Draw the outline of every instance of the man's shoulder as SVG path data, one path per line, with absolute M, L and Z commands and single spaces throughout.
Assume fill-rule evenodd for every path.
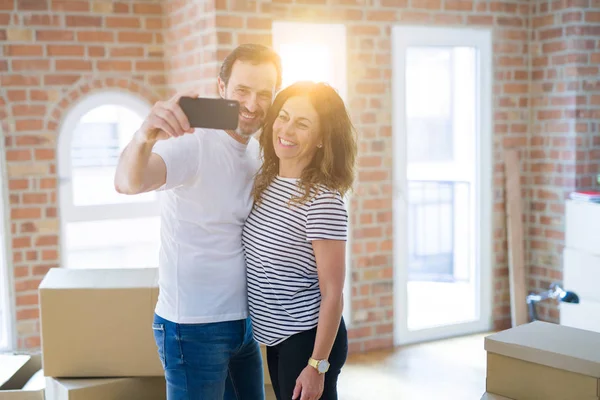
M 260 158 L 260 146 L 259 142 L 256 138 L 252 137 L 251 137 L 248 143 L 248 150 L 252 157 L 258 159 Z
M 260 145 L 258 140 L 254 137 L 250 137 L 250 139 L 248 143 L 249 148 L 258 153 L 260 148 Z

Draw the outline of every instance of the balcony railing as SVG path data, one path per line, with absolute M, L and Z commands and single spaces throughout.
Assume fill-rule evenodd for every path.
M 469 279 L 468 257 L 463 257 L 468 253 L 471 232 L 469 228 L 470 212 L 470 183 L 459 181 L 431 181 L 409 180 L 408 213 L 409 280 L 446 281 Z M 463 256 L 457 258 L 457 251 Z M 456 266 L 457 259 L 462 263 Z

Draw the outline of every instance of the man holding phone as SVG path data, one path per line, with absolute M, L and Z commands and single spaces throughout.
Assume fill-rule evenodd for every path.
M 161 246 L 159 260 L 159 298 L 156 306 L 153 330 L 160 359 L 164 367 L 169 399 L 264 399 L 264 392 L 261 357 L 258 343 L 253 339 L 247 304 L 246 270 L 241 238 L 243 224 L 252 207 L 251 194 L 254 176 L 260 167 L 258 142 L 251 136 L 259 131 L 276 92 L 281 84 L 281 64 L 279 56 L 272 50 L 260 45 L 249 44 L 237 47 L 223 62 L 218 79 L 219 92 L 223 99 L 238 101 L 233 103 L 215 99 L 214 107 L 224 112 L 207 111 L 186 98 L 185 113 L 180 104 L 181 97 L 198 97 L 197 93 L 178 94 L 168 101 L 156 103 L 138 131 L 121 155 L 115 177 L 115 188 L 119 193 L 134 194 L 157 190 L 162 192 L 161 217 Z M 232 114 L 222 107 L 237 107 L 239 102 L 236 130 L 223 130 L 235 126 L 226 116 Z M 225 129 L 208 129 L 192 125 L 215 127 L 221 126 Z

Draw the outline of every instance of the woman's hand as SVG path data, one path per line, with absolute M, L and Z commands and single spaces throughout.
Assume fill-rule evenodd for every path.
M 318 400 L 322 396 L 324 388 L 324 374 L 319 374 L 316 369 L 310 366 L 306 366 L 296 381 L 296 385 L 293 392 L 292 400 Z

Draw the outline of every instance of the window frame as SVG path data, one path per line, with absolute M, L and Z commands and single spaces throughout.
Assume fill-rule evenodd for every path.
M 69 110 L 60 127 L 60 132 L 57 150 L 60 218 L 61 232 L 60 236 L 61 248 L 61 265 L 68 268 L 68 251 L 65 237 L 67 224 L 77 222 L 111 220 L 120 219 L 122 220 L 158 216 L 160 215 L 160 208 L 158 196 L 154 201 L 132 202 L 117 204 L 109 204 L 76 206 L 73 201 L 71 146 L 75 128 L 85 114 L 97 107 L 105 105 L 115 105 L 125 107 L 136 113 L 142 118 L 148 115 L 152 106 L 146 101 L 136 96 L 126 92 L 122 92 L 112 90 L 91 93 L 80 100 Z
M 5 157 L 5 151 L 4 140 L 0 140 L 0 245 L 0 290 L 0 317 L 2 321 L 0 336 L 0 351 L 7 351 L 16 348 L 16 305 L 14 289 L 14 271 L 12 261 L 12 253 L 10 245 L 11 234 L 9 217 L 8 184 L 7 163 Z M 4 137 L 3 130 L 0 125 L 0 138 Z

